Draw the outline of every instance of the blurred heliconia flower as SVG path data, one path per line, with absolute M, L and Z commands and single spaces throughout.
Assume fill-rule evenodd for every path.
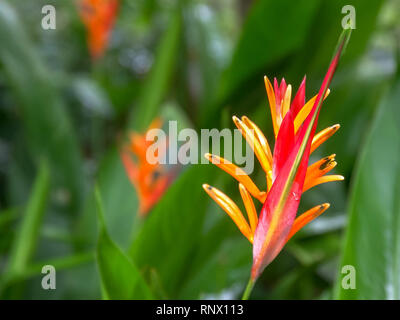
M 131 133 L 130 136 L 129 143 L 125 145 L 121 153 L 122 160 L 128 176 L 135 188 L 137 192 L 139 200 L 139 216 L 146 216 L 149 211 L 160 199 L 172 181 L 175 175 L 171 170 L 167 170 L 166 166 L 159 163 L 149 163 L 146 157 L 146 153 L 149 146 L 153 144 L 153 141 L 146 140 L 146 134 Z M 161 120 L 157 118 L 150 125 L 148 130 L 161 128 L 162 124 Z M 165 148 L 161 147 L 159 148 L 160 152 L 166 151 L 167 147 L 165 144 Z
M 81 18 L 87 29 L 88 44 L 90 53 L 93 59 L 97 59 L 101 57 L 106 49 L 109 37 L 117 15 L 119 4 L 119 0 L 79 0 L 79 10 Z
M 209 195 L 232 219 L 242 233 L 253 245 L 253 264 L 249 283 L 250 291 L 255 281 L 266 267 L 279 253 L 290 238 L 304 226 L 328 209 L 329 203 L 321 204 L 296 217 L 298 207 L 302 193 L 315 186 L 326 182 L 345 179 L 340 175 L 325 175 L 336 166 L 335 154 L 328 156 L 308 166 L 309 155 L 339 129 L 339 125 L 334 125 L 315 134 L 319 114 L 322 102 L 329 94 L 328 87 L 331 81 L 343 48 L 348 39 L 348 35 L 344 32 L 339 46 L 326 74 L 318 94 L 305 103 L 305 77 L 292 101 L 292 85 L 287 85 L 284 79 L 279 83 L 275 78 L 273 86 L 268 78 L 264 77 L 270 108 L 275 138 L 275 143 L 273 153 L 265 136 L 255 123 L 245 116 L 240 119 L 234 116 L 233 120 L 235 124 L 254 151 L 266 176 L 266 191 L 260 190 L 255 184 L 250 177 L 234 164 L 220 157 L 209 154 L 204 155 L 208 160 L 235 178 L 239 183 L 239 189 L 248 217 L 248 222 L 238 207 L 228 196 L 219 190 L 207 184 L 202 185 L 204 189 Z M 258 217 L 252 197 L 264 204 Z

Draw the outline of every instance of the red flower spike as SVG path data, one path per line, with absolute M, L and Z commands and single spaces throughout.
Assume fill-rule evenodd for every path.
M 282 100 L 284 98 L 287 87 L 287 86 L 286 82 L 284 78 L 282 78 L 279 88 L 280 92 L 280 99 Z
M 281 117 L 281 104 L 283 97 L 281 94 L 281 91 L 276 78 L 274 78 L 274 88 L 276 101 L 275 104 L 277 120 L 278 125 L 280 126 L 282 118 Z
M 276 100 L 277 101 L 281 101 L 281 98 L 279 85 L 276 77 L 274 77 L 274 89 Z
M 310 151 L 312 139 L 314 135 L 322 102 L 332 78 L 344 45 L 343 42 L 330 65 L 313 107 L 298 133 L 297 140 L 293 149 L 290 155 L 282 169 L 279 173 L 269 193 L 261 211 L 253 242 L 253 265 L 251 275 L 253 281 L 257 279 L 266 266 L 273 260 L 283 247 L 293 224 L 297 211 L 302 192 Z
M 291 104 L 292 87 L 282 80 L 279 86 L 275 77 L 273 87 L 268 79 L 264 77 L 265 85 L 268 97 L 276 140 L 272 161 L 272 167 L 270 158 L 257 157 L 263 168 L 273 167 L 271 171 L 266 171 L 267 191 L 262 191 L 253 185 L 249 177 L 236 177 L 229 169 L 229 173 L 239 181 L 247 181 L 239 187 L 245 207 L 252 222 L 252 227 L 247 229 L 246 236 L 253 245 L 253 263 L 250 280 L 243 297 L 247 298 L 256 280 L 265 268 L 279 253 L 285 244 L 295 233 L 322 213 L 328 208 L 330 204 L 323 204 L 313 208 L 296 218 L 297 211 L 302 193 L 314 186 L 331 181 L 344 180 L 341 175 L 325 175 L 337 165 L 333 155 L 324 158 L 309 166 L 308 165 L 310 153 L 330 137 L 339 129 L 340 125 L 335 125 L 321 131 L 315 135 L 319 114 L 323 101 L 328 95 L 329 91 L 328 87 L 331 81 L 342 51 L 349 38 L 351 30 L 344 30 L 339 41 L 339 45 L 327 71 L 318 94 L 305 103 L 305 76 Z M 269 149 L 268 143 L 261 133 L 250 137 L 246 134 L 246 139 L 253 140 L 257 146 Z M 264 204 L 257 221 L 251 196 L 256 198 Z M 220 206 L 226 211 L 228 210 L 223 202 L 219 201 Z M 240 225 L 248 225 L 247 221 L 243 220 Z M 246 123 L 252 124 L 251 120 L 246 117 Z M 257 149 L 258 154 L 263 151 Z
M 160 199 L 174 178 L 176 173 L 174 170 L 168 171 L 165 166 L 157 163 L 155 164 L 148 162 L 146 156 L 147 149 L 153 142 L 146 139 L 146 134 L 131 133 L 130 142 L 126 145 L 124 147 L 121 153 L 121 158 L 125 168 L 128 177 L 135 188 L 139 199 L 139 215 L 143 217 L 147 215 L 150 210 Z M 161 119 L 155 119 L 147 130 L 161 128 Z M 162 152 L 166 152 L 167 145 L 165 146 Z M 136 158 L 134 162 L 133 156 Z

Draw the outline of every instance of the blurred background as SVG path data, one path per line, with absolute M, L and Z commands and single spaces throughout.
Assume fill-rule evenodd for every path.
M 303 76 L 307 74 L 307 100 L 318 91 L 340 33 L 343 5 L 353 5 L 356 11 L 356 28 L 335 76 L 320 116 L 319 129 L 338 123 L 342 128 L 318 150 L 312 160 L 334 153 L 338 162 L 335 172 L 346 177 L 345 181 L 327 184 L 311 190 L 303 196 L 299 213 L 322 202 L 332 203 L 330 209 L 294 237 L 259 279 L 251 297 L 258 299 L 400 299 L 400 175 L 399 159 L 400 149 L 400 73 L 400 1 L 247 0 L 115 0 L 100 22 L 84 18 L 100 1 L 39 0 L 3 0 L 0 6 L 0 299 L 97 299 L 104 298 L 231 299 L 240 297 L 248 278 L 251 266 L 251 247 L 224 212 L 202 190 L 201 185 L 206 182 L 219 188 L 241 204 L 236 182 L 213 165 L 187 165 L 180 169 L 159 200 L 143 218 L 138 213 L 139 199 L 121 160 L 120 151 L 130 132 L 144 133 L 153 119 L 178 120 L 179 127 L 233 129 L 231 115 L 246 115 L 253 119 L 272 141 L 273 133 L 263 76 L 284 78 L 297 90 Z M 57 290 L 44 290 L 41 285 L 43 265 L 55 266 L 57 278 Z M 343 265 L 353 265 L 357 273 L 355 290 L 344 290 L 341 286 Z M 44 5 L 53 5 L 56 10 L 56 29 L 43 30 Z M 265 184 L 260 166 L 251 176 L 261 185 Z

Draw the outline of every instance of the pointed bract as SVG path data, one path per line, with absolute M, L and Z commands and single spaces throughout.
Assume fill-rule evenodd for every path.
M 291 107 L 294 119 L 296 117 L 302 106 L 304 106 L 305 102 L 305 98 L 306 80 L 306 76 L 304 76 L 304 77 L 294 99 L 293 100 Z
M 281 125 L 275 145 L 273 156 L 273 166 L 272 181 L 274 181 L 277 175 L 285 163 L 294 145 L 294 138 L 295 140 L 294 132 L 293 119 L 291 110 L 289 110 L 286 115 Z

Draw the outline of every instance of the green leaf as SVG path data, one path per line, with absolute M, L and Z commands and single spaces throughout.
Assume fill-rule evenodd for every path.
M 120 247 L 124 250 L 130 247 L 132 236 L 136 228 L 140 226 L 137 216 L 138 201 L 135 190 L 128 178 L 116 147 L 111 147 L 105 155 L 100 163 L 97 175 L 97 185 L 102 195 L 104 218 L 107 230 L 112 240 Z M 81 217 L 78 222 L 76 231 L 80 242 L 88 245 L 86 249 L 91 248 L 97 243 L 97 224 L 93 223 L 96 219 L 96 214 L 97 208 L 94 189 L 87 200 Z
M 397 102 L 400 101 L 400 82 L 398 82 L 382 102 L 378 110 L 358 161 L 358 166 L 354 177 L 349 207 L 349 218 L 342 261 L 339 267 L 339 275 L 336 285 L 336 297 L 340 299 L 400 299 L 400 239 L 399 235 L 400 221 L 400 199 L 398 195 L 400 191 L 400 169 L 398 159 L 400 152 L 400 115 Z M 343 289 L 342 281 L 345 274 L 341 274 L 342 266 L 351 265 L 355 267 L 356 273 L 356 289 Z
M 131 254 L 138 267 L 142 269 L 155 269 L 169 299 L 177 297 L 191 266 L 191 263 L 200 243 L 200 238 L 202 231 L 206 204 L 209 199 L 201 187 L 203 183 L 212 181 L 211 176 L 215 169 L 209 165 L 196 165 L 187 169 L 170 188 L 150 214 L 132 245 Z
M 21 274 L 27 266 L 35 252 L 38 241 L 39 233 L 48 198 L 50 179 L 49 170 L 45 161 L 42 161 L 37 178 L 36 178 L 28 204 L 17 232 L 13 244 L 10 254 L 8 269 L 9 276 Z
M 98 177 L 98 186 L 103 196 L 104 212 L 104 217 L 108 232 L 117 245 L 124 249 L 129 248 L 132 237 L 132 232 L 136 226 L 137 216 L 138 201 L 134 187 L 128 178 L 119 153 L 116 148 L 112 148 L 102 162 Z
M 103 295 L 108 299 L 152 299 L 152 294 L 142 276 L 136 267 L 122 251 L 115 244 L 108 235 L 104 221 L 104 215 L 102 206 L 102 202 L 99 190 L 96 190 L 96 197 L 98 217 L 100 230 L 99 233 L 97 249 L 97 256 L 96 256 L 101 278 Z
M 212 296 L 220 297 L 217 295 L 225 292 L 230 293 L 230 298 L 237 298 L 241 294 L 248 279 L 251 268 L 252 256 L 252 249 L 250 244 L 243 238 L 241 234 L 237 234 L 237 229 L 233 230 L 236 237 L 229 236 L 226 231 L 228 229 L 231 222 L 227 216 L 223 216 L 223 228 L 216 228 L 223 236 L 208 234 L 201 240 L 206 244 L 199 248 L 200 254 L 194 255 L 195 262 L 193 263 L 190 276 L 186 282 L 179 297 L 181 299 L 201 299 L 208 298 Z M 215 215 L 222 215 L 225 213 L 217 212 L 211 212 Z M 212 246 L 213 241 L 217 242 Z

